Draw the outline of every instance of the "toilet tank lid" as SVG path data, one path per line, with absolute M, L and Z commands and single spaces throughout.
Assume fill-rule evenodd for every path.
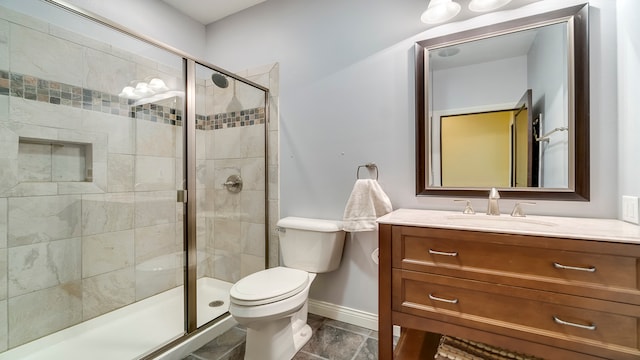
M 286 217 L 281 219 L 277 222 L 277 226 L 281 228 L 302 230 L 322 232 L 334 232 L 343 230 L 343 221 L 331 220 L 317 219 L 297 217 Z

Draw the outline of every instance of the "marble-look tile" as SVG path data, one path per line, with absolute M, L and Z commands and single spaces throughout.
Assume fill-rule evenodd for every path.
M 265 184 L 266 184 L 264 159 L 264 155 L 263 157 L 257 157 L 244 160 L 242 164 L 242 178 L 247 190 L 260 190 L 264 191 L 266 187 Z
M 378 341 L 371 338 L 367 338 L 365 342 L 361 348 L 353 359 L 354 360 L 378 360 Z
M 81 279 L 81 237 L 72 239 L 60 240 L 44 243 L 14 247 L 8 249 L 8 293 L 10 298 Z
M 240 175 L 243 180 L 243 190 L 265 190 L 265 162 L 264 157 L 255 157 L 257 158 L 239 159 L 233 159 L 209 160 L 209 165 L 213 164 L 213 167 L 208 167 L 208 178 L 212 179 L 214 189 L 224 189 L 223 184 L 229 175 Z
M 84 279 L 82 280 L 83 292 L 83 321 L 122 307 L 135 302 L 135 274 L 133 266 L 123 269 Z
M 224 333 L 194 352 L 193 354 L 204 359 L 227 359 L 230 357 L 223 357 L 230 353 L 233 350 L 238 347 L 244 348 L 244 344 L 246 336 L 246 332 L 237 327 L 233 327 L 228 331 Z
M 240 253 L 242 249 L 242 225 L 239 221 L 219 219 L 214 219 L 213 231 L 213 243 L 209 244 L 216 249 L 223 250 L 235 253 Z
M 52 181 L 52 145 L 49 144 L 33 143 L 19 141 L 18 160 L 19 181 L 23 182 L 42 181 Z
M 311 354 L 304 352 L 298 352 L 297 355 L 296 353 L 292 359 L 293 360 L 325 360 L 327 359 L 313 354 Z
M 136 156 L 135 165 L 135 191 L 169 190 L 176 189 L 175 176 L 176 167 L 175 164 L 175 158 L 171 157 L 141 156 Z
M 179 250 L 175 240 L 175 224 L 171 223 L 139 228 L 135 228 L 135 264 L 139 265 L 144 262 L 152 259 L 159 260 L 154 258 L 169 254 L 173 256 Z M 172 264 L 162 262 L 161 267 L 176 266 L 174 259 L 169 259 Z
M 213 193 L 213 196 L 208 199 L 214 198 L 209 202 L 213 205 L 214 215 L 216 219 L 233 220 L 238 221 L 243 218 L 241 203 L 241 197 L 242 193 L 231 193 L 226 190 L 221 190 L 207 191 Z
M 315 333 L 309 341 L 300 351 L 321 356 L 327 358 L 338 360 L 350 360 L 357 352 L 366 338 L 365 336 L 341 329 L 323 324 Z
M 238 158 L 257 157 L 264 156 L 265 142 L 265 130 L 264 125 L 249 126 L 234 128 L 222 129 L 214 131 L 213 146 L 213 159 L 225 159 Z
M 174 223 L 176 219 L 176 191 L 153 191 L 149 192 L 135 192 L 135 224 L 136 228 L 169 223 Z
M 21 296 L 10 298 L 8 308 L 9 346 L 14 347 L 70 326 L 77 324 L 82 321 L 82 284 L 80 280 L 39 291 L 32 292 Z
M 264 256 L 258 256 L 243 254 L 240 255 L 241 261 L 241 265 L 240 274 L 241 278 L 265 269 L 265 260 Z
M 54 332 L 79 323 L 82 319 L 82 284 L 79 280 L 74 282 L 30 293 L 9 299 L 9 346 L 14 347 Z
M 8 210 L 8 202 L 6 198 L 0 198 L 0 249 L 7 248 L 7 232 Z
M 51 24 L 47 24 L 49 33 L 53 36 L 78 44 L 86 48 L 91 48 L 107 52 L 111 51 L 112 44 L 87 37 L 82 34 L 72 30 L 68 30 L 64 28 Z
M 261 223 L 265 223 L 265 215 L 266 211 L 265 206 L 265 190 L 260 191 L 243 190 L 240 197 L 240 208 L 241 220 L 246 222 Z
M 175 141 L 177 130 L 182 128 L 171 125 L 149 121 L 139 120 L 136 121 L 136 154 L 157 157 L 175 157 Z
M 132 229 L 134 222 L 134 193 L 117 193 L 113 194 L 82 195 L 82 234 L 86 236 L 101 233 Z
M 209 130 L 196 130 L 196 160 L 207 160 L 206 145 L 207 133 L 213 131 Z M 182 143 L 182 133 L 176 133 L 176 144 Z M 183 152 L 181 148 L 177 148 L 177 152 L 178 154 Z M 209 114 L 206 112 L 196 112 L 198 114 Z
M 83 69 L 83 47 L 74 43 L 57 38 L 48 34 L 18 25 L 12 24 L 10 39 L 10 61 L 12 71 L 37 77 L 78 86 L 83 86 L 82 72 L 77 70 Z
M 87 151 L 91 153 L 90 159 L 94 162 L 105 163 L 107 162 L 108 148 L 108 135 L 102 132 L 95 132 L 84 129 L 80 129 L 76 130 L 72 129 L 57 129 L 58 140 L 61 142 L 65 142 L 71 145 L 77 144 L 85 147 Z
M 71 238 L 81 236 L 81 205 L 80 196 L 74 195 L 65 195 L 63 196 L 29 197 L 15 198 L 10 198 L 8 204 L 8 243 L 10 247 L 54 240 Z
M 0 149 L 0 169 L 2 169 L 2 176 L 0 176 L 0 196 L 9 196 L 9 194 L 19 183 L 19 175 L 17 155 L 17 146 L 16 148 L 15 158 L 7 158 L 6 155 L 8 153 L 3 153 L 1 148 Z M 3 144 L 1 130 L 0 128 L 0 148 Z M 15 144 L 17 145 L 17 140 L 17 136 Z
M 18 184 L 12 188 L 4 192 L 5 193 L 0 192 L 0 196 L 13 197 L 36 196 L 51 196 L 59 194 L 58 187 L 58 183 L 48 182 L 25 182 Z M 67 195 L 67 193 L 64 193 L 60 195 Z M 0 164 L 2 161 L 0 158 Z
M 208 174 L 207 160 L 196 160 L 196 188 L 199 189 L 203 189 L 207 188 L 209 184 L 207 180 L 208 180 L 207 174 Z
M 58 145 L 51 146 L 49 151 L 51 166 L 50 180 L 58 182 L 82 182 L 86 181 L 87 173 L 87 160 L 91 163 L 92 159 L 87 159 L 87 145 L 66 143 L 64 146 Z
M 23 124 L 27 124 L 44 127 L 49 127 L 55 129 L 80 129 L 82 121 L 82 110 L 67 106 L 61 106 L 44 102 L 27 100 L 20 98 L 12 97 L 10 103 L 10 118 L 12 122 Z M 42 137 L 52 140 L 57 140 L 57 134 L 56 137 Z
M 115 154 L 108 154 L 107 186 L 108 192 L 126 192 L 134 190 L 134 161 L 135 157 L 133 155 Z
M 126 230 L 82 237 L 82 277 L 86 278 L 102 274 L 129 267 L 134 265 L 134 230 Z
M 139 79 L 136 75 L 136 64 L 116 56 L 114 56 L 105 52 L 90 48 L 85 48 L 85 54 L 83 58 L 83 65 L 80 69 L 84 70 L 83 87 L 112 94 L 118 94 L 124 86 L 134 79 Z
M 279 180 L 279 166 L 275 165 L 268 166 L 268 179 L 269 183 L 268 194 L 268 199 L 277 201 L 280 195 Z
M 0 352 L 5 352 L 8 348 L 8 300 L 1 300 L 0 303 Z
M 234 283 L 241 279 L 241 263 L 239 254 L 223 250 L 215 250 L 214 253 L 213 270 L 214 278 Z
M 10 68 L 9 49 L 10 27 L 9 22 L 5 20 L 0 20 L 0 69 L 8 70 Z
M 0 96 L 0 122 L 8 122 L 9 120 L 9 101 L 10 97 L 8 96 Z
M 242 253 L 245 254 L 264 257 L 265 255 L 265 225 L 252 223 L 242 222 L 241 225 L 241 241 Z
M 135 273 L 136 281 L 135 279 L 136 289 L 136 302 L 146 298 L 160 293 L 173 288 L 177 286 L 176 275 L 175 271 L 146 271 L 136 270 Z
M 93 182 L 62 182 L 54 183 L 54 185 L 57 185 L 58 193 L 62 195 L 63 194 L 104 194 L 106 191 L 106 184 L 98 186 L 97 181 L 95 177 Z M 106 179 L 106 163 L 103 167 L 102 164 L 93 164 L 98 166 L 94 167 L 94 174 L 99 173 L 104 173 L 105 175 L 101 175 L 100 179 Z
M 0 300 L 5 300 L 8 296 L 7 286 L 8 288 L 8 266 L 7 259 L 8 249 L 0 249 Z
M 135 119 L 92 111 L 82 110 L 82 129 L 88 131 L 107 135 L 108 141 L 107 149 L 109 153 L 128 154 L 135 154 L 135 133 L 136 129 L 135 124 Z
M 199 216 L 205 216 L 203 217 L 211 218 L 215 216 L 215 191 L 207 188 L 203 189 L 197 189 L 195 197 L 196 197 L 196 211 Z

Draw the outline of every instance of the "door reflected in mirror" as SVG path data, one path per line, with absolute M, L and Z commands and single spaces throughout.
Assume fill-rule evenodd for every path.
M 481 196 L 487 188 L 498 187 L 506 197 L 588 199 L 588 93 L 587 6 L 577 6 L 510 22 L 420 42 L 416 46 L 416 89 L 418 142 L 416 151 L 417 163 L 417 194 Z

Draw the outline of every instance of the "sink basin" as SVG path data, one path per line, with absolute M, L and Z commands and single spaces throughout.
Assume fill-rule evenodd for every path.
M 474 215 L 451 215 L 446 217 L 446 221 L 450 224 L 486 227 L 512 229 L 524 228 L 525 229 L 530 229 L 542 227 L 550 227 L 557 226 L 557 224 L 549 221 L 547 221 L 525 217 L 514 217 L 507 215 L 494 216 L 488 215 L 476 214 Z

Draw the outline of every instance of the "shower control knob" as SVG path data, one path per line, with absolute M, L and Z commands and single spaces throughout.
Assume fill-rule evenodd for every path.
M 222 184 L 229 192 L 236 193 L 240 192 L 242 190 L 243 184 L 242 178 L 238 175 L 232 175 L 227 178 L 226 182 Z

